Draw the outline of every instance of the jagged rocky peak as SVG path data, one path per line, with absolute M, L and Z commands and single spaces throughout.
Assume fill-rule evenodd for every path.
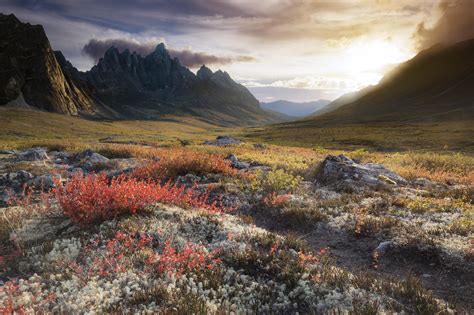
M 203 79 L 210 78 L 213 76 L 213 72 L 207 67 L 204 65 L 203 64 L 197 72 L 197 76 L 199 79 Z
M 7 104 L 22 96 L 28 105 L 50 111 L 68 114 L 75 114 L 82 110 L 92 111 L 93 107 L 91 100 L 71 81 L 66 77 L 51 47 L 42 25 L 33 25 L 19 21 L 14 15 L 8 15 L 0 14 L 0 70 L 0 105 Z
M 169 55 L 168 51 L 164 43 L 161 43 L 157 45 L 155 49 L 152 53 L 153 55 L 162 57 L 166 58 L 170 58 Z

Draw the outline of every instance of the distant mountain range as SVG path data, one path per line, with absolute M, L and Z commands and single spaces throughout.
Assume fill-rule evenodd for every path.
M 440 45 L 422 51 L 413 58 L 401 64 L 389 73 L 375 86 L 371 86 L 355 93 L 347 94 L 332 102 L 323 109 L 315 113 L 314 122 L 318 124 L 323 122 L 330 123 L 402 122 L 413 122 L 453 120 L 470 120 L 474 122 L 474 38 L 448 47 Z
M 290 116 L 297 117 L 301 117 L 309 115 L 323 108 L 332 101 L 321 99 L 320 100 L 309 102 L 295 102 L 284 100 L 279 100 L 267 103 L 263 102 L 260 103 L 261 108 L 278 112 Z
M 159 44 L 152 53 L 144 57 L 127 50 L 120 52 L 116 47 L 111 47 L 91 70 L 84 72 L 79 71 L 58 51 L 53 51 L 42 26 L 21 22 L 13 15 L 0 15 L 0 93 L 0 105 L 25 105 L 44 110 L 65 114 L 91 116 L 98 118 L 125 119 L 158 119 L 166 114 L 185 114 L 198 116 L 207 121 L 227 125 L 253 125 L 280 121 L 284 119 L 283 115 L 261 109 L 257 100 L 245 87 L 232 80 L 228 73 L 219 70 L 214 72 L 203 65 L 195 75 L 176 58 L 171 58 L 164 44 Z

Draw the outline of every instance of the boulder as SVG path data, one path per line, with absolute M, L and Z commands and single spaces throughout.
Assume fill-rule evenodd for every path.
M 255 143 L 257 144 L 253 144 L 253 147 L 256 149 L 265 149 L 266 147 L 265 145 L 260 143 Z
M 36 147 L 38 148 L 33 148 L 22 151 L 16 153 L 16 156 L 19 161 L 41 161 L 48 160 L 49 158 L 46 152 L 47 152 L 45 148 Z
M 228 145 L 241 144 L 241 141 L 238 139 L 228 136 L 219 136 L 214 140 L 208 140 L 204 142 L 203 143 L 203 144 L 208 145 L 223 146 Z
M 324 185 L 329 185 L 338 190 L 347 190 L 353 192 L 361 192 L 368 188 L 373 189 L 383 187 L 387 188 L 401 185 L 402 186 L 406 185 L 407 181 L 399 175 L 391 171 L 382 165 L 373 163 L 365 163 L 367 164 L 358 163 L 347 157 L 341 154 L 337 156 L 330 155 L 325 158 L 320 167 L 317 176 L 316 181 Z
M 12 188 L 16 188 L 29 181 L 33 179 L 34 175 L 26 171 L 22 170 L 15 172 L 6 173 L 0 176 L 0 185 L 5 186 Z
M 107 163 L 109 160 L 108 158 L 98 153 L 93 151 L 93 150 L 88 149 L 86 150 L 81 152 L 76 155 L 76 159 L 79 160 L 79 164 L 78 164 L 82 169 L 87 170 L 91 170 L 95 165 L 103 163 Z
M 381 256 L 385 254 L 394 247 L 394 243 L 391 241 L 383 241 L 385 242 L 381 242 L 374 250 L 374 253 L 377 253 L 378 256 Z
M 44 191 L 48 191 L 53 188 L 55 187 L 55 179 L 61 179 L 61 175 L 56 175 L 47 174 L 39 176 L 38 176 L 29 182 L 35 186 L 35 187 L 43 189 Z
M 250 167 L 250 163 L 239 161 L 237 157 L 233 154 L 231 154 L 225 158 L 225 160 L 229 160 L 231 163 L 232 167 L 239 169 L 247 169 Z
M 69 160 L 71 158 L 71 154 L 63 151 L 52 151 L 54 152 L 50 152 L 49 154 L 52 158 L 56 164 L 66 164 Z

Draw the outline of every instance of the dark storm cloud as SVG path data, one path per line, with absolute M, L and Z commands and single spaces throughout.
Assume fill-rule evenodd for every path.
M 255 61 L 255 57 L 243 55 L 231 57 L 221 56 L 217 56 L 201 52 L 196 52 L 189 50 L 173 50 L 169 50 L 170 55 L 179 59 L 181 63 L 189 67 L 194 68 L 203 65 L 220 65 L 229 64 L 237 62 L 248 62 Z
M 424 49 L 439 43 L 450 44 L 471 38 L 474 38 L 474 0 L 457 0 L 455 1 L 445 1 L 441 2 L 440 7 L 442 14 L 440 18 L 432 28 L 426 27 L 424 22 L 419 23 L 414 37 L 417 42 L 418 48 Z
M 129 40 L 125 39 L 110 39 L 102 40 L 92 39 L 83 47 L 82 51 L 88 56 L 91 57 L 94 61 L 98 61 L 110 47 L 114 46 L 121 51 L 128 49 L 132 52 L 134 51 L 143 56 L 145 56 L 152 52 L 158 43 L 159 42 L 152 42 L 142 43 Z
M 249 0 L 226 1 L 222 0 L 140 0 L 133 1 L 117 0 L 104 0 L 100 1 L 86 0 L 79 1 L 63 0 L 4 0 L 12 5 L 35 11 L 39 14 L 46 12 L 52 12 L 72 21 L 78 21 L 105 28 L 136 34 L 158 29 L 162 34 L 183 35 L 200 31 L 219 31 L 243 35 L 258 41 L 269 42 L 304 39 L 309 40 L 324 39 L 356 38 L 378 27 L 378 25 L 397 21 L 401 15 L 417 14 L 419 8 L 415 5 L 386 5 L 391 1 L 367 1 L 371 6 L 355 5 L 349 1 L 305 0 L 290 0 L 269 2 Z M 358 20 L 334 18 L 335 13 L 349 17 L 365 16 Z M 394 16 L 386 12 L 399 14 Z
M 155 41 L 141 42 L 125 39 L 109 39 L 103 40 L 91 39 L 83 48 L 82 52 L 96 61 L 101 58 L 108 49 L 113 46 L 122 51 L 126 49 L 132 52 L 134 51 L 143 56 L 147 55 L 153 51 L 159 42 Z M 228 64 L 236 62 L 247 62 L 256 60 L 251 56 L 218 56 L 202 52 L 195 52 L 188 49 L 180 50 L 168 49 L 169 52 L 172 57 L 177 57 L 181 63 L 189 67 L 194 68 L 204 64 L 211 65 L 219 65 Z

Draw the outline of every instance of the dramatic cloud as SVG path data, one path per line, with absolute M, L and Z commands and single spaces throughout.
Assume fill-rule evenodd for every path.
M 459 0 L 455 1 L 444 1 L 440 3 L 439 8 L 443 14 L 433 27 L 426 27 L 425 22 L 419 23 L 414 37 L 417 42 L 417 46 L 422 49 L 424 48 L 428 48 L 438 43 L 451 44 L 474 37 L 474 0 Z
M 217 65 L 235 78 L 252 78 L 262 86 L 252 87 L 252 91 L 259 91 L 263 97 L 283 97 L 312 100 L 322 93 L 330 93 L 331 97 L 344 90 L 354 90 L 366 85 L 375 83 L 383 74 L 387 65 L 401 62 L 415 55 L 418 48 L 414 43 L 424 46 L 449 37 L 454 33 L 453 40 L 464 37 L 458 34 L 474 30 L 470 24 L 466 24 L 472 17 L 474 0 L 450 0 L 442 6 L 443 14 L 438 23 L 441 0 L 333 0 L 224 0 L 139 0 L 135 1 L 119 0 L 0 0 L 0 12 L 13 13 L 23 21 L 43 25 L 54 49 L 61 50 L 69 61 L 81 70 L 88 70 L 112 44 L 120 50 L 128 49 L 146 55 L 154 50 L 157 43 L 165 41 L 171 55 L 180 59 L 182 63 L 194 69 L 202 64 Z M 415 42 L 412 37 L 419 24 Z
M 149 40 L 144 42 L 128 39 L 109 39 L 103 40 L 91 39 L 83 48 L 83 52 L 95 61 L 102 57 L 107 50 L 108 49 L 113 46 L 122 51 L 126 49 L 132 52 L 136 52 L 141 55 L 145 56 L 153 52 L 157 44 L 164 41 L 163 39 L 157 40 Z M 189 49 L 179 50 L 169 49 L 170 55 L 179 59 L 181 63 L 191 68 L 195 68 L 204 64 L 209 65 L 219 65 L 230 64 L 236 62 L 247 62 L 254 61 L 255 57 L 243 55 L 235 56 L 218 56 L 201 52 L 195 52 Z
M 91 57 L 94 61 L 98 61 L 110 47 L 114 46 L 121 51 L 128 49 L 132 52 L 134 51 L 143 56 L 145 56 L 152 52 L 156 46 L 160 41 L 154 41 L 140 42 L 132 40 L 126 39 L 109 39 L 103 40 L 91 39 L 83 48 L 82 52 Z
M 195 52 L 186 49 L 181 51 L 170 49 L 169 51 L 170 55 L 179 59 L 181 63 L 191 68 L 195 68 L 205 64 L 206 65 L 220 65 L 229 64 L 237 62 L 248 62 L 255 61 L 255 58 L 251 56 L 243 55 L 231 57 L 210 55 L 202 52 Z

